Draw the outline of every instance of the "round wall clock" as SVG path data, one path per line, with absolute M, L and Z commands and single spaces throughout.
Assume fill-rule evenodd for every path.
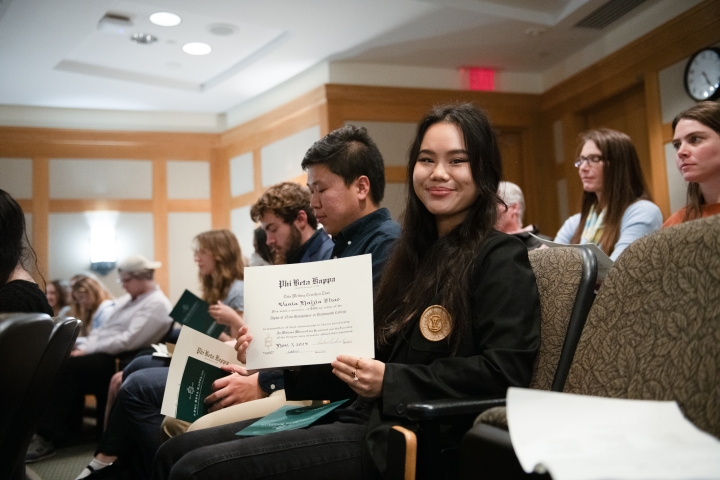
M 705 48 L 692 55 L 686 67 L 684 77 L 684 85 L 686 90 L 690 97 L 697 101 L 706 100 L 714 100 L 720 97 L 720 49 L 716 48 Z

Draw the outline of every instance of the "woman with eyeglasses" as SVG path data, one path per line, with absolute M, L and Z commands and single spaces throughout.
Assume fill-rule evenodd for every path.
M 663 225 L 663 228 L 699 218 L 720 214 L 720 103 L 709 101 L 699 103 L 677 115 L 673 122 L 673 145 L 676 150 L 676 164 L 683 177 L 688 183 L 686 207 L 673 214 Z
M 662 214 L 659 208 L 652 202 L 642 175 L 638 155 L 630 138 L 623 133 L 609 129 L 604 128 L 587 131 L 580 135 L 581 148 L 579 158 L 575 163 L 584 189 L 581 212 L 570 217 L 563 225 L 555 238 L 555 242 L 569 244 L 593 243 L 600 247 L 614 262 L 630 243 L 660 228 L 662 224 Z

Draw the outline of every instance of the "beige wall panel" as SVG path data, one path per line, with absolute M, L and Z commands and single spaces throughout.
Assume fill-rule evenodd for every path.
M 695 103 L 685 91 L 683 78 L 686 65 L 689 58 L 688 57 L 658 72 L 662 115 L 662 123 L 670 123 L 677 114 L 690 107 Z
M 32 198 L 32 160 L 27 158 L 0 158 L 0 188 L 6 191 L 16 199 L 28 199 Z
M 306 152 L 320 137 L 320 126 L 316 125 L 265 146 L 261 150 L 262 178 L 262 186 L 268 187 L 274 184 L 293 178 L 297 177 L 303 173 L 301 166 L 301 162 Z
M 254 190 L 254 179 L 253 156 L 253 152 L 248 152 L 230 159 L 231 192 L 231 196 L 235 197 L 252 191 Z
M 97 199 L 152 199 L 152 161 L 120 160 L 51 159 L 49 163 L 50 189 L 50 199 L 88 198 Z
M 665 153 L 668 188 L 670 207 L 671 214 L 675 212 L 686 205 L 687 183 L 682 176 L 676 165 L 676 151 L 671 142 L 664 145 Z
M 243 256 L 249 258 L 253 252 L 253 232 L 256 227 L 250 216 L 250 212 L 251 206 L 247 206 L 231 210 L 231 231 L 236 235 L 241 246 Z
M 88 271 L 90 267 L 90 227 L 88 216 L 83 213 L 55 213 L 49 215 L 49 249 L 48 278 L 57 278 L 68 279 L 75 274 Z M 152 260 L 154 256 L 153 217 L 152 213 L 118 213 L 115 228 L 118 262 L 132 254 L 141 254 Z M 101 279 L 115 296 L 124 293 L 121 287 L 116 283 L 118 271 L 114 270 Z
M 210 163 L 199 161 L 167 161 L 167 193 L 168 199 L 210 199 Z
M 417 127 L 416 123 L 381 122 L 359 121 L 349 120 L 345 123 L 361 127 L 365 127 L 371 137 L 375 142 L 383 156 L 384 162 L 386 166 L 406 166 L 408 151 L 414 139 Z
M 180 212 L 168 214 L 168 227 L 169 287 L 168 296 L 171 303 L 175 304 L 186 288 L 198 296 L 202 296 L 198 276 L 197 266 L 194 261 L 192 246 L 192 239 L 198 234 L 211 229 L 211 213 L 191 213 Z
M 401 215 L 404 211 L 406 202 L 405 183 L 387 183 L 385 191 L 385 196 L 380 206 L 387 208 L 390 212 L 391 215 L 394 220 L 399 221 Z

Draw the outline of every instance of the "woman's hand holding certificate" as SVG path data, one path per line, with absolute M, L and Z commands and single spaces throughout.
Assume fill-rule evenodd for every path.
M 339 355 L 335 361 L 331 363 L 335 375 L 349 385 L 352 390 L 362 397 L 372 399 L 380 397 L 382 393 L 382 386 L 385 369 L 385 363 L 376 360 L 365 358 L 343 355 Z

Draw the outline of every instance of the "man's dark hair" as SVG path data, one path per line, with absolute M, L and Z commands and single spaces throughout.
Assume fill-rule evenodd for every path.
M 368 134 L 365 128 L 359 128 L 349 124 L 330 133 L 316 142 L 307 152 L 301 165 L 304 170 L 313 165 L 324 165 L 333 173 L 341 177 L 346 186 L 350 186 L 360 176 L 366 176 L 370 182 L 370 198 L 374 204 L 379 205 L 384 196 L 385 182 L 384 164 L 382 156 L 377 146 Z

